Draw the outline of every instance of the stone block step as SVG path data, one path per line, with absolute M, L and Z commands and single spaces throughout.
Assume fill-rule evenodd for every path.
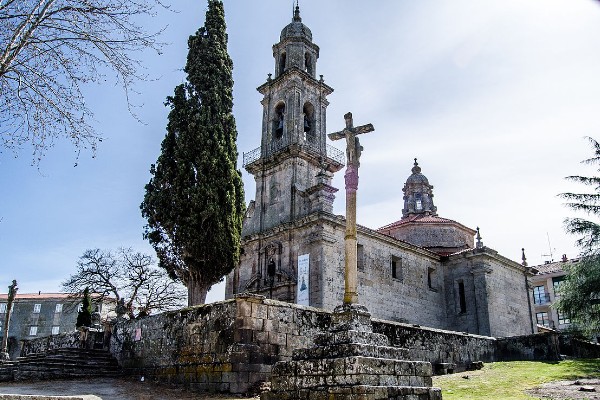
M 319 359 L 326 358 L 333 358 L 359 356 L 379 358 L 399 360 L 406 359 L 408 355 L 408 349 L 385 346 L 378 346 L 367 344 L 348 343 L 350 344 L 341 344 L 315 347 L 307 349 L 297 349 L 293 351 L 293 360 Z
M 337 400 L 442 400 L 441 389 L 428 387 L 396 386 L 379 386 L 359 385 L 357 386 L 340 386 L 330 387 L 326 386 L 309 390 L 282 391 L 278 392 L 274 391 L 261 394 L 261 400 L 329 400 L 333 398 Z
M 338 344 L 348 344 L 353 343 L 387 347 L 391 345 L 386 335 L 370 332 L 356 331 L 350 330 L 346 331 L 330 332 L 316 335 L 314 341 L 317 346 L 326 346 Z

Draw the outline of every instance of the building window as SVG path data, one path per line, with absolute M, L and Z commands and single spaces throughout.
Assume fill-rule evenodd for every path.
M 36 326 L 31 326 L 30 328 L 29 335 L 31 336 L 35 336 L 37 335 L 37 331 L 38 327 Z
M 41 309 L 41 304 L 34 304 L 34 307 L 33 312 L 36 313 L 40 313 Z
M 0 313 L 6 313 L 7 307 L 7 303 L 0 303 Z
M 458 291 L 459 301 L 460 313 L 466 313 L 467 310 L 466 305 L 466 298 L 464 282 L 459 280 L 458 285 Z
M 550 326 L 550 322 L 548 317 L 548 313 L 546 312 L 539 312 L 541 313 L 536 313 L 536 317 L 537 323 L 538 325 L 542 325 L 548 327 Z
M 552 278 L 554 294 L 557 296 L 561 294 L 559 293 L 561 284 L 564 280 L 564 277 L 556 277 Z
M 558 324 L 561 325 L 568 325 L 571 323 L 569 318 L 563 314 L 562 315 L 559 311 L 558 314 Z
M 357 244 L 357 269 L 362 270 L 364 270 L 365 265 L 364 260 L 364 246 L 360 244 Z
M 391 260 L 391 274 L 393 279 L 402 280 L 402 262 L 401 258 L 392 255 Z
M 61 313 L 63 308 L 63 304 L 56 304 L 55 311 L 55 313 Z
M 549 294 L 545 292 L 545 287 L 543 286 L 535 286 L 533 290 L 534 304 L 544 304 L 549 302 L 550 298 Z
M 435 277 L 436 269 L 434 268 L 429 267 L 428 269 L 427 276 L 427 280 L 428 288 L 435 291 L 436 290 L 435 279 L 436 281 Z
M 53 326 L 52 329 L 52 335 L 58 335 L 60 330 L 60 327 L 58 326 Z

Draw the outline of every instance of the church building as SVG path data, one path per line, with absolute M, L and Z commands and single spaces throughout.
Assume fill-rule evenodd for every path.
M 301 22 L 300 9 L 296 7 L 292 22 L 283 28 L 279 42 L 273 46 L 275 72 L 258 90 L 263 96 L 262 133 L 260 147 L 244 155 L 244 167 L 256 180 L 256 196 L 248 207 L 243 227 L 242 253 L 239 266 L 227 276 L 226 297 L 230 298 L 240 293 L 255 293 L 274 299 L 332 310 L 342 302 L 344 291 L 344 251 L 345 217 L 333 214 L 333 203 L 338 189 L 332 186 L 333 175 L 344 167 L 345 154 L 327 143 L 326 126 L 327 96 L 334 91 L 317 73 L 319 47 L 313 43 L 311 30 Z M 437 328 L 498 337 L 531 334 L 535 329 L 528 292 L 531 269 L 507 258 L 483 245 L 479 232 L 452 220 L 440 217 L 434 204 L 433 188 L 416 159 L 403 188 L 403 208 L 398 220 L 378 229 L 358 226 L 358 300 L 377 318 Z

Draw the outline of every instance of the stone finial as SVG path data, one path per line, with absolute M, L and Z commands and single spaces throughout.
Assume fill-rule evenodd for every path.
M 418 166 L 417 158 L 415 158 L 414 161 L 414 165 L 411 171 L 412 171 L 413 174 L 418 174 L 422 171 L 419 165 Z
M 483 248 L 484 246 L 482 240 L 481 240 L 482 238 L 480 234 L 480 229 L 478 226 L 476 230 L 477 231 L 476 238 L 476 248 L 479 249 Z
M 293 17 L 293 21 L 297 22 L 301 22 L 302 20 L 300 16 L 300 10 L 299 5 L 297 0 Z
M 522 266 L 527 267 L 528 265 L 526 257 L 524 248 L 522 248 Z

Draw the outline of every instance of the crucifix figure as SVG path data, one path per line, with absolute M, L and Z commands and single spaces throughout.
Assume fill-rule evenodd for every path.
M 345 129 L 339 132 L 331 133 L 327 136 L 332 140 L 346 139 L 346 147 L 347 163 L 345 177 L 346 199 L 346 220 L 345 243 L 345 283 L 344 304 L 358 304 L 357 285 L 357 239 L 356 216 L 356 194 L 358 187 L 358 171 L 360 164 L 360 157 L 363 149 L 357 136 L 358 135 L 374 131 L 374 126 L 370 124 L 354 127 L 352 115 L 350 112 L 344 116 L 346 124 Z

